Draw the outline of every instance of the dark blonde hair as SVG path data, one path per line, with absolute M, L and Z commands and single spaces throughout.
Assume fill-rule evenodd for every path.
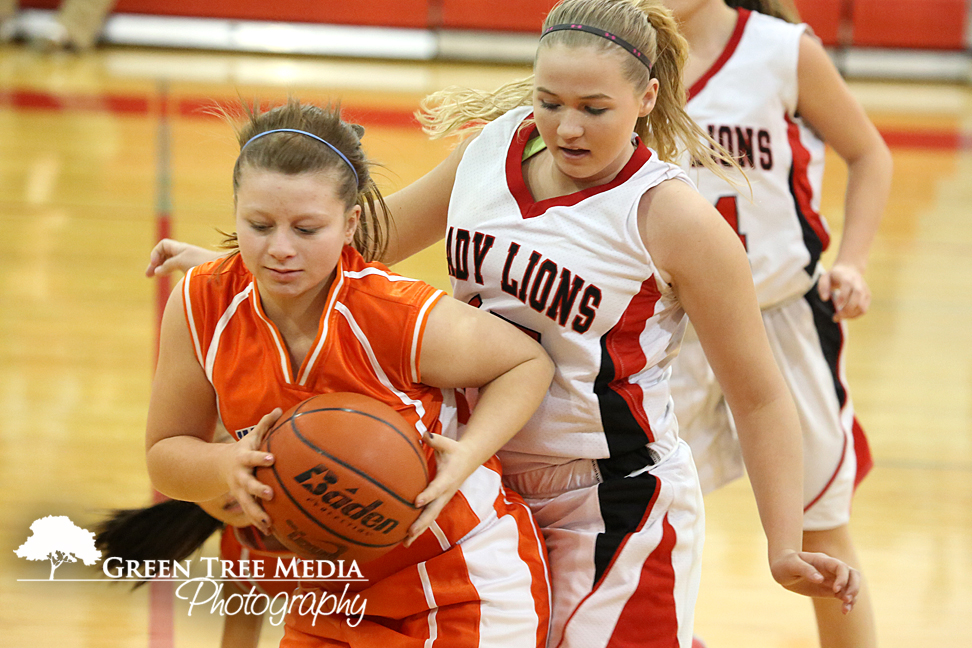
M 679 32 L 671 12 L 658 0 L 562 0 L 551 10 L 543 24 L 543 31 L 553 25 L 578 23 L 607 31 L 625 40 L 645 55 L 652 64 L 651 70 L 637 58 L 609 40 L 583 31 L 567 30 L 551 32 L 541 39 L 537 52 L 556 45 L 592 47 L 617 54 L 624 76 L 639 92 L 647 88 L 650 79 L 657 78 L 659 86 L 655 107 L 649 115 L 638 119 L 634 128 L 646 145 L 656 150 L 663 161 L 675 162 L 682 150 L 687 150 L 693 159 L 721 176 L 725 173 L 720 165 L 737 166 L 729 153 L 715 141 L 689 117 L 685 110 L 686 92 L 682 79 L 682 72 L 688 56 L 688 44 Z M 432 94 L 424 100 L 417 116 L 428 134 L 434 138 L 459 133 L 472 133 L 511 109 L 532 104 L 533 76 L 503 86 L 492 92 L 451 88 Z
M 336 180 L 339 197 L 348 209 L 357 204 L 363 209 L 352 244 L 368 262 L 381 257 L 387 245 L 388 215 L 384 200 L 369 171 L 373 166 L 362 149 L 360 139 L 364 132 L 363 127 L 342 121 L 338 103 L 322 106 L 303 104 L 296 98 L 289 98 L 286 104 L 266 110 L 242 102 L 242 119 L 222 113 L 234 126 L 241 151 L 233 169 L 233 191 L 235 200 L 243 171 L 247 169 L 267 170 L 292 175 L 304 173 L 326 173 Z M 341 153 L 344 159 L 328 146 L 307 135 L 291 132 L 277 132 L 254 139 L 260 134 L 279 129 L 293 129 L 310 133 L 326 141 Z M 237 249 L 235 233 L 227 235 L 224 245 L 227 249 Z

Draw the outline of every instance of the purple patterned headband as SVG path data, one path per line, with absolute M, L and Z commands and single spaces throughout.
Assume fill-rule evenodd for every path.
M 637 58 L 641 62 L 650 70 L 652 69 L 652 64 L 642 52 L 630 43 L 623 39 L 602 29 L 580 24 L 565 24 L 552 25 L 544 30 L 540 37 L 541 39 L 552 32 L 566 30 L 582 31 L 588 33 L 607 39 L 621 47 Z

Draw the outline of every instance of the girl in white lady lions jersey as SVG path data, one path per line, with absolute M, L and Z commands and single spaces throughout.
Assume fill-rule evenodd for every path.
M 890 188 L 891 154 L 807 27 L 736 6 L 745 5 L 785 18 L 787 8 L 767 1 L 665 0 L 679 19 L 691 47 L 685 82 L 689 87 L 688 113 L 736 158 L 745 176 L 730 168 L 721 176 L 688 162 L 682 164 L 701 192 L 735 229 L 747 253 L 770 344 L 796 402 L 804 440 L 804 549 L 829 553 L 855 566 L 857 562 L 847 525 L 853 489 L 872 466 L 867 442 L 855 418 L 841 363 L 846 330 L 840 320 L 865 313 L 871 296 L 862 275 Z M 705 493 L 742 474 L 742 457 L 732 432 L 732 417 L 700 344 L 690 327 L 673 372 L 673 396 L 681 435 L 692 447 Z M 831 237 L 819 210 L 825 139 L 849 165 L 844 236 L 835 264 L 828 272 L 818 262 Z M 864 595 L 851 615 L 841 615 L 840 606 L 818 599 L 815 604 L 822 646 L 873 647 L 876 641 L 869 601 Z
M 445 222 L 448 257 L 456 296 L 515 323 L 543 345 L 558 366 L 553 384 L 538 412 L 501 453 L 507 482 L 527 500 L 546 537 L 553 581 L 551 646 L 595 648 L 612 645 L 690 646 L 703 522 L 697 478 L 673 418 L 668 376 L 689 313 L 745 421 L 744 441 L 769 540 L 771 569 L 778 581 L 806 594 L 835 596 L 835 588 L 819 586 L 821 576 L 805 561 L 844 569 L 823 554 L 801 554 L 798 422 L 763 333 L 748 267 L 731 230 L 671 164 L 680 143 L 715 169 L 700 149 L 702 134 L 683 112 L 681 74 L 685 46 L 669 13 L 657 2 L 565 0 L 545 20 L 532 78 L 485 95 L 469 91 L 443 91 L 426 102 L 426 129 L 437 135 L 488 122 L 446 161 L 418 182 L 389 198 L 399 232 L 392 255 L 404 256 L 438 238 L 433 227 Z M 848 608 L 853 595 L 836 593 Z
M 386 261 L 397 261 L 445 237 L 456 295 L 517 325 L 542 344 L 557 364 L 555 379 L 538 413 L 501 452 L 509 485 L 523 495 L 544 532 L 553 576 L 550 647 L 601 648 L 611 645 L 690 647 L 704 523 L 698 480 L 687 444 L 678 439 L 669 386 L 670 364 L 678 349 L 686 313 L 693 319 L 735 409 L 768 539 L 771 572 L 781 585 L 806 595 L 838 598 L 849 610 L 856 596 L 858 573 L 824 554 L 800 551 L 801 489 L 799 420 L 766 340 L 745 255 L 733 242 L 736 235 L 672 163 L 682 145 L 714 168 L 701 140 L 704 135 L 684 112 L 681 71 L 687 52 L 670 12 L 657 1 L 564 0 L 547 15 L 535 63 L 535 76 L 487 94 L 458 90 L 434 94 L 426 104 L 425 125 L 434 134 L 477 132 L 426 176 L 386 199 L 395 221 Z M 169 242 L 156 248 L 150 270 L 187 250 Z

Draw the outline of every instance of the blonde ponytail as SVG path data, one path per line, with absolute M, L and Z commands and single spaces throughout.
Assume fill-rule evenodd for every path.
M 655 106 L 650 114 L 636 122 L 634 130 L 664 161 L 677 162 L 683 151 L 687 151 L 694 164 L 701 165 L 726 178 L 726 167 L 739 168 L 732 156 L 693 121 L 685 111 L 686 94 L 682 79 L 682 72 L 688 56 L 688 44 L 679 32 L 671 12 L 658 0 L 562 0 L 551 10 L 543 24 L 543 31 L 554 25 L 581 24 L 602 29 L 625 40 L 652 62 L 651 68 L 607 39 L 579 30 L 560 30 L 544 35 L 537 50 L 557 45 L 590 47 L 617 53 L 625 77 L 639 93 L 647 89 L 650 78 L 657 78 L 660 84 Z M 423 101 L 417 116 L 426 133 L 433 137 L 472 133 L 511 109 L 532 104 L 533 77 L 503 85 L 492 93 L 451 87 L 431 95 Z
M 486 124 L 515 108 L 532 104 L 533 76 L 525 78 L 508 83 L 491 92 L 458 87 L 450 87 L 427 96 L 420 104 L 420 108 L 415 115 L 425 132 L 433 139 L 456 135 L 466 136 L 478 131 Z

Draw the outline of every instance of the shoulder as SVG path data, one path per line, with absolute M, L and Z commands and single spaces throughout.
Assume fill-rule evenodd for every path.
M 800 34 L 799 43 L 799 73 L 801 78 L 801 82 L 806 81 L 804 77 L 818 72 L 823 69 L 835 69 L 835 68 L 820 39 L 808 31 L 806 31 Z
M 341 297 L 343 301 L 360 305 L 377 302 L 400 304 L 404 306 L 422 306 L 432 295 L 441 291 L 422 281 L 395 273 L 381 262 L 365 262 L 359 253 L 352 248 L 346 247 L 342 253 L 341 278 L 346 287 Z
M 227 290 L 236 285 L 247 284 L 252 281 L 252 276 L 244 264 L 241 255 L 237 253 L 227 257 L 218 258 L 190 269 L 185 276 L 184 280 L 196 289 L 221 290 Z
M 185 296 L 191 304 L 214 304 L 233 299 L 252 284 L 253 278 L 244 264 L 240 255 L 236 254 L 229 257 L 220 258 L 200 265 L 189 270 L 183 280 L 181 286 Z
M 709 256 L 717 247 L 739 241 L 730 227 L 715 209 L 687 180 L 676 178 L 662 182 L 645 193 L 640 200 L 638 209 L 639 231 L 650 256 L 666 282 L 670 283 L 685 265 Z

